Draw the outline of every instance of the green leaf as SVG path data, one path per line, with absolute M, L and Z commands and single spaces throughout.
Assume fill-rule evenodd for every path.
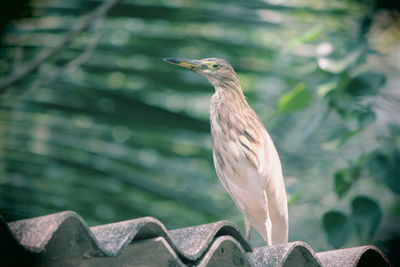
M 334 176 L 334 182 L 335 182 L 334 186 L 335 192 L 340 199 L 344 197 L 348 191 L 352 186 L 359 178 L 360 174 L 360 168 L 358 165 L 354 165 L 356 166 L 353 166 L 348 169 L 342 169 L 337 171 Z
M 400 194 L 400 167 L 398 163 L 400 160 L 400 150 L 396 149 L 386 154 L 380 151 L 374 153 L 369 162 L 369 169 L 372 175 L 382 182 L 386 184 L 386 186 L 396 194 Z
M 355 77 L 350 83 L 346 89 L 346 93 L 347 92 L 354 97 L 376 95 L 376 92 L 377 94 L 379 88 L 383 86 L 386 82 L 386 79 L 384 75 L 376 72 L 365 72 Z
M 307 108 L 310 104 L 312 99 L 312 95 L 306 87 L 305 83 L 299 83 L 297 86 L 290 91 L 286 93 L 282 96 L 281 97 L 278 102 L 278 111 L 284 113 L 289 113 L 293 112 Z
M 389 157 L 383 153 L 379 151 L 379 152 L 374 153 L 369 162 L 369 168 L 372 175 L 382 182 L 384 182 L 386 178 L 387 172 L 391 165 Z
M 300 43 L 306 43 L 311 42 L 317 39 L 324 33 L 324 29 L 321 25 L 317 25 L 304 33 L 305 34 L 300 35 L 300 37 L 295 40 Z
M 334 176 L 334 189 L 336 194 L 340 199 L 343 198 L 348 191 L 351 187 L 353 183 L 352 182 L 352 178 L 348 170 L 340 170 L 336 172 Z
M 329 150 L 337 149 L 338 148 L 344 145 L 349 140 L 362 132 L 363 128 L 359 128 L 355 130 L 343 129 L 341 129 L 339 133 L 335 133 L 337 134 L 333 137 L 339 136 L 337 138 L 333 139 L 333 138 L 323 145 L 324 149 Z M 339 135 L 340 133 L 341 131 L 341 135 Z
M 307 193 L 302 191 L 297 193 L 296 193 L 292 195 L 288 198 L 288 204 L 290 205 L 298 203 L 306 194 Z
M 400 164 L 399 166 L 400 158 L 400 151 L 399 149 L 395 149 L 392 153 L 392 164 L 390 170 L 387 175 L 385 183 L 394 193 L 399 194 L 400 194 Z
M 369 109 L 366 110 L 361 112 L 358 116 L 358 122 L 359 120 L 360 127 L 364 127 L 375 121 L 376 117 L 375 112 L 373 110 Z
M 358 238 L 361 244 L 365 244 L 371 241 L 377 230 L 382 217 L 382 213 L 378 203 L 375 201 L 365 196 L 358 196 L 353 199 L 351 205 L 352 213 L 352 217 Z
M 320 37 L 324 32 L 324 28 L 320 25 L 319 25 L 312 27 L 312 28 L 300 35 L 296 38 L 290 41 L 288 45 L 284 48 L 284 51 L 289 51 L 295 48 L 304 43 L 308 43 L 314 41 Z
M 328 241 L 333 247 L 338 248 L 342 247 L 347 241 L 351 233 L 351 225 L 347 216 L 341 212 L 335 210 L 331 210 L 323 215 L 323 227 L 327 235 Z

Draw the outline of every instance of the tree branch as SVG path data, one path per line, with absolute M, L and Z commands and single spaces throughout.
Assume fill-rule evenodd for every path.
M 18 68 L 8 76 L 0 80 L 0 94 L 5 92 L 11 85 L 21 80 L 34 71 L 44 62 L 56 54 L 67 46 L 80 32 L 84 31 L 87 27 L 91 25 L 93 21 L 102 16 L 106 14 L 119 0 L 108 0 L 102 4 L 97 7 L 94 11 L 90 13 L 81 20 L 75 28 L 71 30 L 61 42 L 56 46 L 49 50 L 45 50 L 38 54 L 34 59 L 27 63 L 23 66 Z

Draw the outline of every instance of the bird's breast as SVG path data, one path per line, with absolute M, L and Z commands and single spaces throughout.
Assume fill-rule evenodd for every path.
M 259 157 L 261 140 L 257 132 L 252 131 L 250 127 L 245 128 L 245 124 L 238 119 L 227 115 L 214 114 L 216 115 L 211 117 L 211 124 L 212 144 L 215 164 L 216 168 L 223 170 L 233 175 L 237 175 L 246 170 L 240 169 L 238 166 L 245 164 L 250 168 L 257 170 L 259 166 Z

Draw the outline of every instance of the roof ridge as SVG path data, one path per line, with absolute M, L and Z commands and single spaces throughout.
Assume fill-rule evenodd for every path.
M 316 255 L 313 249 L 306 243 L 302 241 L 295 241 L 290 243 L 271 245 L 273 246 L 256 247 L 252 253 L 250 253 L 250 258 L 252 259 L 254 266 L 296 266 L 304 266 L 304 262 L 308 264 L 307 266 L 311 266 L 315 267 L 319 266 L 323 266 L 321 262 Z M 297 264 L 294 264 L 296 260 Z
M 129 262 L 134 262 L 140 265 L 148 262 L 152 264 L 162 263 L 177 266 L 217 266 L 222 262 L 227 266 L 281 266 L 292 265 L 342 267 L 362 266 L 371 262 L 375 266 L 390 266 L 386 256 L 375 246 L 365 246 L 315 253 L 309 245 L 301 241 L 254 248 L 254 251 L 243 237 L 238 227 L 230 221 L 223 221 L 171 230 L 167 230 L 163 223 L 153 217 L 145 217 L 102 225 L 89 228 L 81 216 L 71 210 L 63 212 L 22 220 L 5 224 L 0 215 L 0 244 L 3 261 L 11 260 L 18 263 L 45 263 L 49 266 L 74 266 L 82 264 L 86 266 L 96 266 L 101 263 L 107 266 Z
M 371 245 L 365 245 L 367 246 L 354 247 L 350 248 L 333 250 L 324 252 L 320 252 L 316 254 L 321 261 L 324 266 L 339 267 L 362 266 L 366 266 L 366 264 L 369 266 L 381 266 L 390 265 L 389 261 L 385 255 L 380 249 L 375 246 Z M 334 262 L 337 264 L 332 264 L 329 262 Z
M 81 246 L 85 247 L 85 252 L 83 256 L 87 258 L 99 256 L 117 256 L 130 244 L 136 241 L 159 237 L 163 237 L 183 262 L 188 263 L 199 262 L 218 237 L 222 235 L 228 235 L 235 239 L 246 252 L 252 251 L 251 247 L 248 243 L 242 236 L 237 226 L 229 221 L 222 221 L 168 231 L 164 225 L 157 219 L 153 217 L 145 217 L 102 225 L 89 228 L 83 219 L 76 213 L 72 211 L 62 212 L 13 222 L 8 224 L 10 230 L 17 243 L 21 244 L 25 248 L 31 252 L 40 253 L 45 251 L 61 249 L 66 257 L 70 248 L 63 247 L 58 249 L 56 245 L 52 247 L 52 243 L 58 243 L 57 239 L 62 235 L 58 232 L 68 232 L 61 238 L 70 240 L 66 243 L 73 244 L 79 242 Z M 76 252 L 72 251 L 70 252 L 76 254 Z

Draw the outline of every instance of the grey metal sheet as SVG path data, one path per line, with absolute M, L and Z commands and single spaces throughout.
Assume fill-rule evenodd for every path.
M 389 266 L 389 262 L 388 260 L 381 250 L 374 246 L 368 245 L 370 246 L 364 246 L 334 250 L 323 252 L 317 253 L 317 257 L 320 259 L 324 266 L 329 267 L 339 267 L 372 266 L 376 267 L 385 266 Z
M 367 246 L 328 251 L 315 254 L 311 247 L 305 243 L 299 241 L 278 245 L 259 247 L 253 250 L 241 234 L 237 226 L 228 221 L 223 221 L 168 231 L 164 225 L 156 219 L 151 217 L 146 217 L 104 225 L 89 228 L 79 214 L 69 211 L 14 222 L 7 224 L 0 219 L 0 243 L 2 263 L 12 262 L 14 266 L 32 266 L 36 264 L 42 266 L 91 266 L 95 267 L 112 266 L 194 266 L 198 267 L 215 266 L 304 266 L 350 267 L 357 266 L 390 266 L 384 254 L 377 248 L 373 246 Z
M 289 243 L 255 248 L 253 252 L 249 254 L 254 266 L 258 267 L 259 266 L 277 267 L 284 266 L 306 266 L 317 267 L 322 265 L 318 258 L 316 258 L 315 254 L 311 247 L 305 243 L 300 241 L 299 241 Z

